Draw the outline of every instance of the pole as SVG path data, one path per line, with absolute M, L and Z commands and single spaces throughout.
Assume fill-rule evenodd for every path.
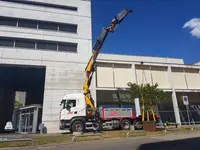
M 186 107 L 187 115 L 189 124 L 190 126 L 190 119 L 188 109 L 189 109 L 187 104 Z
M 142 123 L 144 120 L 144 115 L 145 117 L 144 110 L 144 99 L 142 94 Z

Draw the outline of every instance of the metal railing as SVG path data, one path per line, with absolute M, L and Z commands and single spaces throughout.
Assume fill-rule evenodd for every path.
M 0 143 L 11 142 L 16 142 L 27 141 L 31 141 L 32 146 L 34 146 L 34 140 L 30 138 L 10 138 L 4 137 L 0 137 Z
M 101 134 L 100 134 L 94 133 L 96 134 L 78 134 L 73 136 L 72 138 L 72 142 L 75 142 L 75 140 L 77 137 L 81 137 L 94 136 L 100 137 L 101 140 L 103 140 L 103 138 Z
M 129 131 L 128 133 L 127 131 L 126 137 L 129 138 L 129 135 L 132 133 L 144 133 L 145 135 L 145 132 L 143 131 L 137 132 L 139 131 Z
M 167 131 L 179 130 L 177 131 L 180 132 L 181 130 L 180 126 L 178 125 L 180 124 L 174 123 L 170 123 L 170 125 L 166 126 L 164 126 L 164 123 L 157 123 L 158 127 L 159 125 L 164 127 L 164 132 L 167 133 Z M 191 122 L 181 122 L 181 127 L 188 128 L 191 130 L 189 131 L 194 131 L 194 127 L 195 128 L 200 126 L 199 124 L 191 124 Z M 175 126 L 175 128 L 170 128 L 174 126 Z

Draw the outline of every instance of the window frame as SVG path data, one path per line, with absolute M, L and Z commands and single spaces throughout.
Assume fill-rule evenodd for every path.
M 76 99 L 68 99 L 66 101 L 65 107 L 69 112 L 71 108 L 73 108 L 77 106 L 77 100 Z M 68 103 L 69 101 L 75 101 L 75 103 L 73 103 L 73 106 L 71 106 L 69 107 Z M 72 103 L 71 103 L 72 104 Z
M 0 24 L 0 26 L 6 26 L 13 27 L 24 28 L 31 29 L 42 30 L 58 32 L 68 33 L 73 34 L 77 34 L 78 30 L 78 24 L 64 23 L 51 21 L 47 21 L 39 20 L 19 18 L 0 16 L 0 20 L 1 20 L 5 19 L 3 20 L 7 21 L 7 24 L 4 23 Z M 23 25 L 26 21 L 28 25 L 30 24 L 32 26 L 24 26 Z M 53 25 L 55 26 L 55 30 L 54 28 L 49 28 L 49 25 Z M 62 30 L 63 28 L 67 28 L 63 30 Z M 33 26 L 34 24 L 35 26 L 34 28 Z M 23 23 L 22 24 L 22 25 L 19 24 Z M 73 29 L 73 30 L 71 29 L 72 27 Z M 42 24 L 42 29 L 41 27 Z M 29 24 L 28 23 L 29 21 Z M 10 23 L 12 24 L 9 24 Z
M 0 47 L 4 47 L 20 48 L 28 49 L 37 50 L 52 51 L 57 52 L 65 52 L 69 53 L 69 52 L 73 53 L 77 53 L 78 51 L 78 43 L 73 43 L 65 42 L 67 43 L 56 41 L 40 40 L 32 39 L 18 38 L 8 37 L 4 37 L 0 36 L 0 44 L 2 40 L 12 41 L 13 43 L 12 47 L 11 45 L 10 47 L 9 44 L 4 46 L 3 43 Z M 66 50 L 62 50 L 64 51 L 58 49 L 59 45 L 63 45 L 61 44 L 69 45 L 67 44 L 72 45 L 76 45 L 76 49 L 74 51 L 68 50 L 70 51 Z M 22 47 L 23 46 L 18 46 L 16 47 L 16 43 L 18 43 L 15 41 L 26 42 L 24 43 L 29 42 L 33 42 L 35 43 L 34 48 L 30 48 L 26 46 Z M 42 48 L 38 48 L 39 43 L 41 44 L 45 44 L 49 47 L 51 43 L 52 45 L 53 43 L 54 48 Z

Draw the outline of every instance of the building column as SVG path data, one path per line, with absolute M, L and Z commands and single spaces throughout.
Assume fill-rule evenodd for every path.
M 137 79 L 136 72 L 135 64 L 133 63 L 132 65 L 133 77 L 134 82 L 137 83 Z
M 199 70 L 199 78 L 200 76 L 200 68 Z
M 175 89 L 173 85 L 172 76 L 171 66 L 168 66 L 168 74 L 169 80 L 172 90 L 172 100 L 174 111 L 176 123 L 180 124 L 181 126 L 181 121 L 180 116 L 178 104 L 177 100 L 176 93 Z
M 22 131 L 22 114 L 20 110 L 19 111 L 19 118 L 18 131 L 20 134 Z
M 33 120 L 32 129 L 32 133 L 36 133 L 37 129 L 38 117 L 38 108 L 37 106 L 34 110 L 33 115 Z
M 136 116 L 142 115 L 141 114 L 141 110 L 139 98 L 135 98 L 134 100 L 135 106 L 135 110 Z M 134 83 L 137 83 L 136 68 L 134 63 L 133 62 L 132 64 L 133 78 Z
M 135 100 L 135 108 L 136 116 L 140 116 L 141 114 L 141 110 L 140 105 L 139 98 L 135 98 L 134 102 Z

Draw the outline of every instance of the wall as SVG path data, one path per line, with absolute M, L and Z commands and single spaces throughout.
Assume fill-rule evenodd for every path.
M 132 65 L 128 64 L 110 64 L 102 63 L 97 65 L 97 87 L 106 88 L 110 87 L 111 88 L 124 88 L 128 87 L 127 84 L 129 82 L 134 82 L 134 77 L 133 79 L 134 74 L 132 69 Z
M 180 67 L 182 68 L 173 67 L 172 70 L 172 76 L 173 84 L 175 89 L 200 89 L 200 74 L 199 69 L 184 68 Z
M 140 61 L 148 62 L 164 64 L 168 63 L 173 64 L 184 64 L 184 63 L 183 59 L 173 58 L 156 57 L 146 56 L 140 56 L 128 55 L 124 55 L 108 54 L 99 54 L 98 60 L 100 61 L 104 61 L 108 60 L 109 61 L 126 62 L 142 62 Z
M 171 63 L 164 63 L 163 61 L 159 62 L 154 62 L 159 59 L 155 58 L 148 58 L 144 60 L 143 59 L 144 65 L 140 64 L 137 59 L 135 60 L 133 56 L 125 56 L 119 57 L 120 55 L 115 56 L 103 54 L 98 60 L 97 71 L 97 88 L 123 88 L 128 87 L 127 84 L 128 82 L 139 83 L 137 84 L 146 83 L 153 84 L 158 83 L 160 89 L 171 90 L 172 88 L 182 90 L 195 90 L 200 89 L 200 67 L 196 66 L 180 64 L 178 64 L 182 62 L 178 59 L 174 59 L 174 63 L 179 62 L 174 65 L 172 60 Z M 171 71 L 167 70 L 171 65 Z M 128 58 L 132 58 L 132 61 L 130 60 Z M 153 62 L 149 62 L 150 59 Z M 104 59 L 101 57 L 105 56 Z

